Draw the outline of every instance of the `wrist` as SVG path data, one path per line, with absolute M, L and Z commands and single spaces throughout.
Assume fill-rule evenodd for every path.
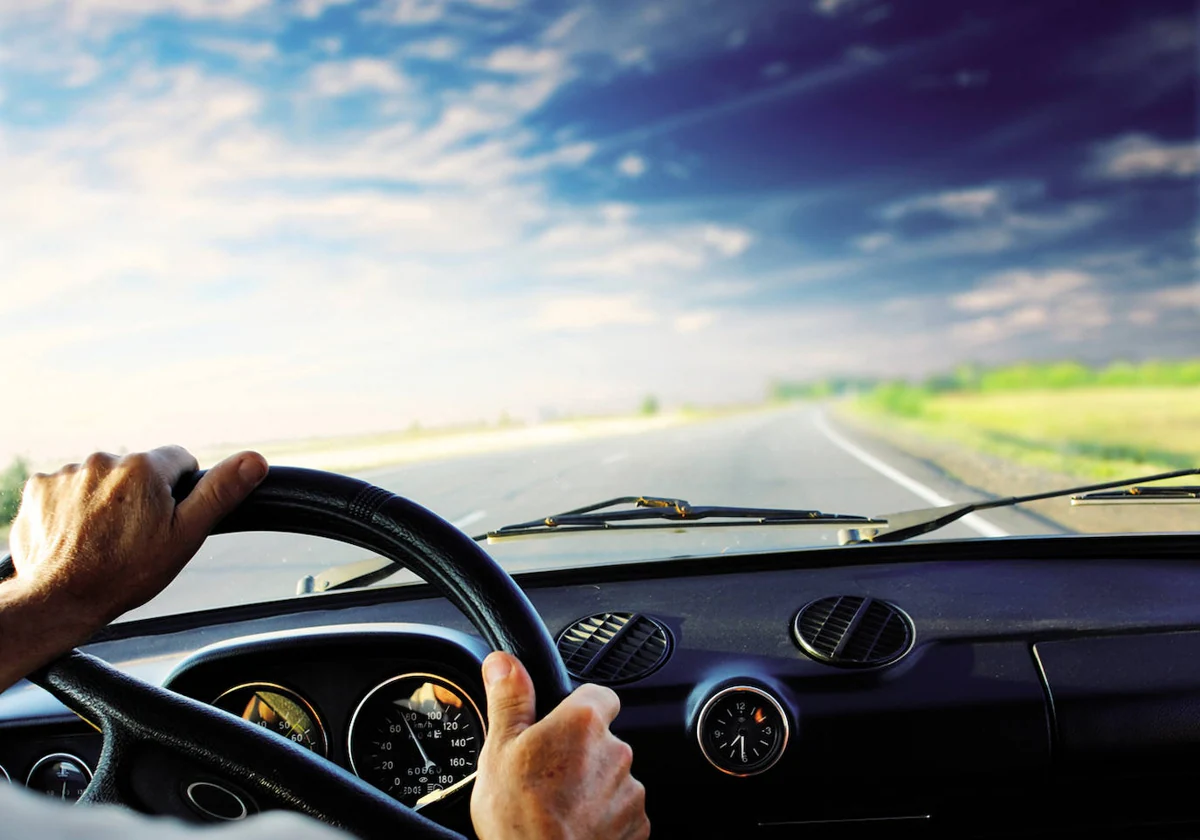
M 0 691 L 90 637 L 99 627 L 74 605 L 17 577 L 0 584 Z

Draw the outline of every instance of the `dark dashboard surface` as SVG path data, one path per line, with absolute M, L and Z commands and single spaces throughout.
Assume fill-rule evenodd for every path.
M 749 836 L 878 836 L 895 833 L 964 837 L 1135 831 L 1138 836 L 1195 836 L 1200 830 L 1200 809 L 1178 768 L 1200 756 L 1200 568 L 1196 535 L 1016 539 L 896 545 L 647 563 L 525 575 L 519 579 L 554 636 L 581 617 L 610 612 L 642 613 L 664 624 L 673 643 L 666 663 L 643 678 L 615 686 L 624 707 L 613 729 L 634 747 L 634 773 L 645 783 L 655 836 L 710 836 L 721 827 Z M 329 758 L 347 767 L 346 731 L 356 706 L 379 682 L 411 671 L 445 676 L 484 708 L 476 667 L 485 650 L 464 617 L 427 586 L 403 585 L 114 626 L 88 650 L 151 682 L 164 683 L 207 703 L 234 685 L 257 681 L 286 687 L 313 701 L 329 731 Z M 893 604 L 913 622 L 912 650 L 893 664 L 874 668 L 833 667 L 801 649 L 792 632 L 798 609 L 827 596 L 860 596 Z M 707 701 L 722 690 L 740 685 L 776 699 L 790 734 L 776 764 L 744 778 L 719 771 L 701 749 L 696 726 Z M 18 784 L 44 754 L 66 753 L 94 766 L 100 737 L 38 689 L 22 684 L 0 697 L 0 762 Z M 429 816 L 465 829 L 465 794 L 430 805 Z

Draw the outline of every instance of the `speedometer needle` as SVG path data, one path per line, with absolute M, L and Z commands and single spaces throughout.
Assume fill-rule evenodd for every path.
M 424 771 L 428 772 L 431 767 L 435 766 L 426 754 L 420 741 L 415 734 L 406 716 L 402 711 L 401 715 L 402 719 L 410 737 L 413 741 L 423 761 L 425 762 Z

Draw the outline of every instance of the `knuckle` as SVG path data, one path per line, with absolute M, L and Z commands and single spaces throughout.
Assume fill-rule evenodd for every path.
M 572 728 L 581 732 L 590 731 L 603 723 L 597 710 L 591 704 L 579 704 L 572 709 L 568 720 Z
M 135 481 L 148 481 L 155 475 L 155 468 L 152 460 L 146 453 L 134 453 L 121 458 L 117 463 L 124 476 Z
M 79 469 L 85 472 L 94 473 L 102 473 L 111 469 L 116 460 L 115 456 L 104 452 L 95 452 L 86 457 L 80 466 L 79 464 Z
M 620 773 L 628 773 L 632 766 L 633 756 L 633 751 L 631 746 L 626 742 L 622 740 L 614 738 L 613 759 Z M 641 783 L 634 780 L 636 785 Z

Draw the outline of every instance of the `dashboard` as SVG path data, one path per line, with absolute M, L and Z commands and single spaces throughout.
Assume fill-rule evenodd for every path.
M 1197 836 L 1200 824 L 1190 768 L 1200 756 L 1200 571 L 1195 534 L 1165 536 L 1016 538 L 855 547 L 629 564 L 518 575 L 576 678 L 612 685 L 623 703 L 613 730 L 634 748 L 634 774 L 644 783 L 655 836 L 711 836 L 718 831 L 754 837 L 954 836 Z M 240 716 L 331 760 L 446 826 L 469 835 L 468 791 L 488 722 L 478 667 L 488 650 L 466 619 L 427 585 L 377 588 L 116 625 L 86 648 L 131 673 Z M 67 798 L 79 795 L 99 754 L 101 736 L 40 690 L 23 683 L 0 696 L 0 762 L 13 782 Z M 203 788 L 185 794 L 193 820 L 243 817 L 238 805 L 214 800 Z

